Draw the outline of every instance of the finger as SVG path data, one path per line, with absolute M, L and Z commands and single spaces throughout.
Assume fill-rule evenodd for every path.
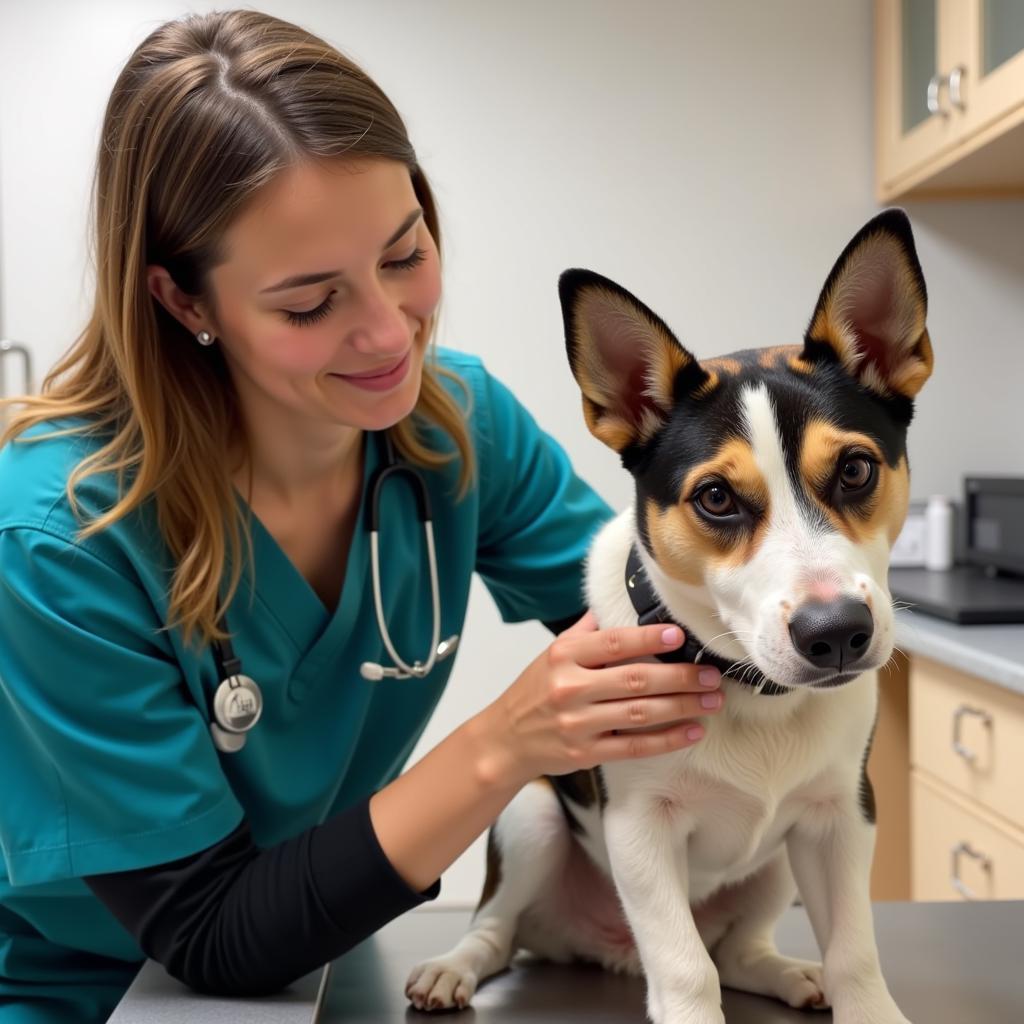
M 632 698 L 684 693 L 704 693 L 717 690 L 721 683 L 721 673 L 712 666 L 683 662 L 635 661 L 628 663 L 608 666 L 583 673 L 578 695 L 580 700 L 587 703 L 624 700 Z
M 679 627 L 656 624 L 648 626 L 636 626 L 616 627 L 569 635 L 568 631 L 558 639 L 567 641 L 561 648 L 569 659 L 583 667 L 594 668 L 629 659 L 664 653 L 680 646 L 683 641 L 683 632 Z
M 593 748 L 595 756 L 603 763 L 662 755 L 691 747 L 703 738 L 706 730 L 699 722 L 684 721 L 674 725 L 654 731 L 608 735 L 599 739 Z
M 680 694 L 615 701 L 609 701 L 593 705 L 578 714 L 579 727 L 591 735 L 609 733 L 615 730 L 664 728 L 678 723 L 682 720 L 717 713 L 724 704 L 721 692 L 715 691 L 702 694 Z

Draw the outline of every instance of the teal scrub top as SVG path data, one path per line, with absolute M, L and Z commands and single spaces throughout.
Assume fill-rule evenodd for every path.
M 149 505 L 82 542 L 64 489 L 71 468 L 100 442 L 79 435 L 4 446 L 0 460 L 0 1023 L 104 1020 L 134 976 L 144 954 L 81 880 L 82 876 L 144 867 L 192 854 L 222 839 L 247 815 L 257 844 L 268 846 L 295 835 L 387 784 L 400 773 L 445 687 L 454 659 L 439 662 L 426 679 L 366 681 L 358 670 L 365 659 L 390 664 L 377 628 L 371 587 L 365 502 L 361 506 L 338 606 L 332 615 L 257 518 L 252 516 L 254 588 L 244 578 L 227 616 L 244 671 L 260 683 L 265 703 L 262 718 L 239 753 L 219 754 L 208 733 L 210 695 L 219 681 L 211 650 L 186 648 L 178 630 L 163 630 L 173 566 Z M 458 463 L 422 472 L 432 503 L 442 613 L 441 638 L 462 631 L 473 571 L 480 573 L 505 621 L 557 620 L 583 608 L 582 565 L 591 537 L 612 512 L 574 473 L 564 451 L 475 356 L 438 348 L 438 361 L 469 385 L 468 419 L 479 469 L 469 496 L 456 502 Z M 381 576 L 386 619 L 396 648 L 407 660 L 424 657 L 431 637 L 431 605 L 423 533 L 410 487 L 392 480 L 381 498 Z M 88 515 L 111 507 L 118 497 L 113 473 L 88 478 L 77 493 Z M 363 485 L 379 462 L 378 446 L 366 435 Z M 455 447 L 439 429 L 430 429 L 428 439 L 439 449 Z M 510 683 L 521 666 L 494 666 L 498 679 Z M 460 387 L 444 382 L 464 405 Z

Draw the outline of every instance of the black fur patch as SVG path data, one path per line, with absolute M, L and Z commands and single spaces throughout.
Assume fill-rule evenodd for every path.
M 877 712 L 866 746 L 861 765 L 861 774 L 859 786 L 859 804 L 861 812 L 866 822 L 873 825 L 876 823 L 876 802 L 873 788 L 867 773 L 867 765 L 871 751 L 877 726 L 878 716 Z
M 481 896 L 476 908 L 477 911 L 490 901 L 502 881 L 502 863 L 492 827 L 488 832 L 486 851 L 486 870 L 485 881 Z
M 591 769 L 578 771 L 556 776 L 546 776 L 553 788 L 570 829 L 575 835 L 583 834 L 585 830 L 566 802 L 567 798 L 578 806 L 590 809 L 596 805 L 603 811 L 607 803 L 607 792 L 600 766 Z

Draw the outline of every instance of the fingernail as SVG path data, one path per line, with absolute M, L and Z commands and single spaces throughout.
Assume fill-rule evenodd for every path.
M 719 670 L 714 668 L 707 668 L 699 671 L 698 678 L 700 685 L 708 687 L 715 687 L 719 685 L 721 677 Z
M 699 740 L 704 735 L 704 731 L 703 727 L 696 725 L 687 729 L 686 734 L 687 738 L 691 740 Z
M 661 637 L 662 641 L 665 645 L 670 646 L 678 644 L 682 637 L 681 630 L 677 627 L 668 627 L 662 632 Z
M 709 709 L 713 709 L 718 707 L 721 701 L 719 693 L 703 694 L 700 699 L 700 703 L 703 708 Z

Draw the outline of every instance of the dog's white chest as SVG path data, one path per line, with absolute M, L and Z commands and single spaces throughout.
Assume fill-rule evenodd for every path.
M 608 813 L 630 814 L 638 835 L 651 828 L 668 828 L 675 846 L 686 863 L 691 900 L 699 901 L 725 885 L 748 876 L 776 852 L 806 801 L 795 794 L 778 788 L 779 774 L 765 777 L 760 789 L 742 787 L 692 771 L 684 771 L 639 779 L 625 766 L 605 766 L 609 792 Z M 619 804 L 620 794 L 630 794 Z
M 776 802 L 758 798 L 729 786 L 694 783 L 690 785 L 687 798 L 680 802 L 677 813 L 679 829 L 686 831 L 687 857 L 691 876 L 717 880 L 754 861 L 767 836 L 772 833 L 777 811 Z
M 604 814 L 627 815 L 631 834 L 650 835 L 654 829 L 667 830 L 681 861 L 685 861 L 691 899 L 697 902 L 720 888 L 748 877 L 776 854 L 792 825 L 848 788 L 848 780 L 862 754 L 873 717 L 872 679 L 867 679 L 828 699 L 808 702 L 783 719 L 755 721 L 727 714 L 706 721 L 708 735 L 694 748 L 662 757 L 604 765 L 603 769 L 609 802 Z M 588 830 L 604 831 L 600 821 L 587 821 Z M 726 700 L 738 701 L 746 695 L 731 691 Z M 611 866 L 606 852 L 601 850 L 600 861 Z

